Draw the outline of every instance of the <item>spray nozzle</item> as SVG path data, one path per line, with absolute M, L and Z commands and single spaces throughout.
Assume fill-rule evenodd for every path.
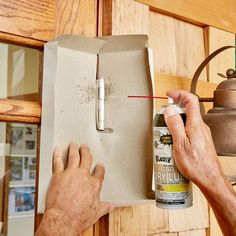
M 174 104 L 174 102 L 173 98 L 169 97 L 168 98 L 168 104 Z

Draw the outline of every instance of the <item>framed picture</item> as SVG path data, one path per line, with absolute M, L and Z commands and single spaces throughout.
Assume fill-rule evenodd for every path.
M 34 207 L 35 191 L 35 187 L 33 186 L 17 186 L 15 187 L 10 187 L 9 192 L 9 204 L 8 208 L 9 212 L 9 216 L 15 216 L 25 214 L 32 214 L 34 211 Z
M 11 164 L 10 181 L 10 185 L 15 185 L 19 184 L 21 185 L 25 183 L 26 184 L 33 184 L 35 183 L 36 173 L 36 156 L 11 156 L 10 162 Z
M 36 148 L 37 142 L 36 144 L 37 134 L 37 130 L 36 126 L 25 126 L 24 129 L 24 140 L 25 154 L 36 154 Z
M 36 175 L 36 157 L 28 156 L 26 157 L 24 157 L 24 181 L 30 181 L 28 182 L 32 181 L 35 181 Z
M 11 140 L 11 153 L 18 154 L 20 154 L 24 152 L 24 127 L 16 126 L 17 127 L 12 127 Z
M 25 155 L 26 154 L 36 154 L 37 136 L 37 126 L 35 125 L 29 125 L 17 124 L 13 123 L 12 125 L 11 123 L 11 154 L 17 155 L 21 154 Z
M 10 176 L 10 181 L 23 181 L 23 157 L 11 157 L 10 164 L 11 169 Z

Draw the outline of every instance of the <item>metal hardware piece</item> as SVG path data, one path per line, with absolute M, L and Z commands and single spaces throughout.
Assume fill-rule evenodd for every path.
M 101 78 L 96 80 L 97 84 L 97 91 L 96 108 L 96 122 L 97 130 L 100 131 L 104 131 L 105 127 L 104 121 L 105 117 L 105 84 L 104 79 L 102 76 Z

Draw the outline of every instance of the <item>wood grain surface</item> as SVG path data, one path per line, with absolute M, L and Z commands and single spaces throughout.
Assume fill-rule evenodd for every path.
M 149 30 L 149 7 L 143 4 L 138 3 L 133 0 L 113 0 L 112 3 L 112 34 L 114 35 L 131 34 L 148 34 Z
M 34 123 L 40 123 L 41 111 L 41 106 L 39 103 L 35 102 L 30 102 L 8 99 L 0 99 L 0 120 L 3 122 L 13 122 Z
M 216 56 L 209 64 L 208 67 L 208 78 L 209 82 L 218 83 L 219 83 L 226 79 L 217 75 L 217 73 L 221 73 L 226 74 L 226 70 L 230 68 L 235 68 L 235 49 L 233 48 L 225 51 Z M 235 34 L 231 33 L 212 27 L 208 26 L 210 27 L 206 27 L 205 31 L 206 37 L 206 45 L 207 55 L 211 54 L 214 51 L 221 47 L 226 46 L 235 46 Z
M 178 20 L 170 16 L 168 16 L 151 11 L 150 13 L 149 46 L 153 49 L 154 67 L 155 73 L 169 74 L 181 76 L 191 78 L 199 65 L 205 58 L 204 38 L 204 34 L 203 28 L 195 25 Z M 207 74 L 205 69 L 200 76 L 200 80 L 207 81 Z
M 90 37 L 96 36 L 97 32 L 97 0 L 55 0 L 56 6 L 55 30 L 55 36 L 66 34 L 81 35 L 88 36 L 92 36 Z
M 54 0 L 35 0 L 31 1 L 25 0 L 17 1 L 19 0 L 0 0 L 0 32 L 3 32 L 15 35 L 22 36 L 26 38 L 37 39 L 37 40 L 46 41 L 52 38 L 54 29 L 54 23 L 55 5 Z
M 194 0 L 196 1 L 188 0 L 175 0 L 174 2 L 171 0 L 136 0 L 148 5 L 153 9 L 162 13 L 168 14 L 183 20 L 191 22 L 198 24 L 202 26 L 207 25 L 222 29 L 226 31 L 236 33 L 236 16 L 235 18 L 236 7 L 235 0 L 223 0 L 219 1 L 211 0 L 206 1 L 204 0 Z

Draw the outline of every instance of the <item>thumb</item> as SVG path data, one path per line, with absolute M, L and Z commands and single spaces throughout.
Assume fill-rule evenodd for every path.
M 182 119 L 178 112 L 177 113 L 176 109 L 170 106 L 169 106 L 165 109 L 164 114 L 165 121 L 169 129 L 173 139 L 173 142 L 177 142 L 186 138 L 186 136 L 184 124 Z

